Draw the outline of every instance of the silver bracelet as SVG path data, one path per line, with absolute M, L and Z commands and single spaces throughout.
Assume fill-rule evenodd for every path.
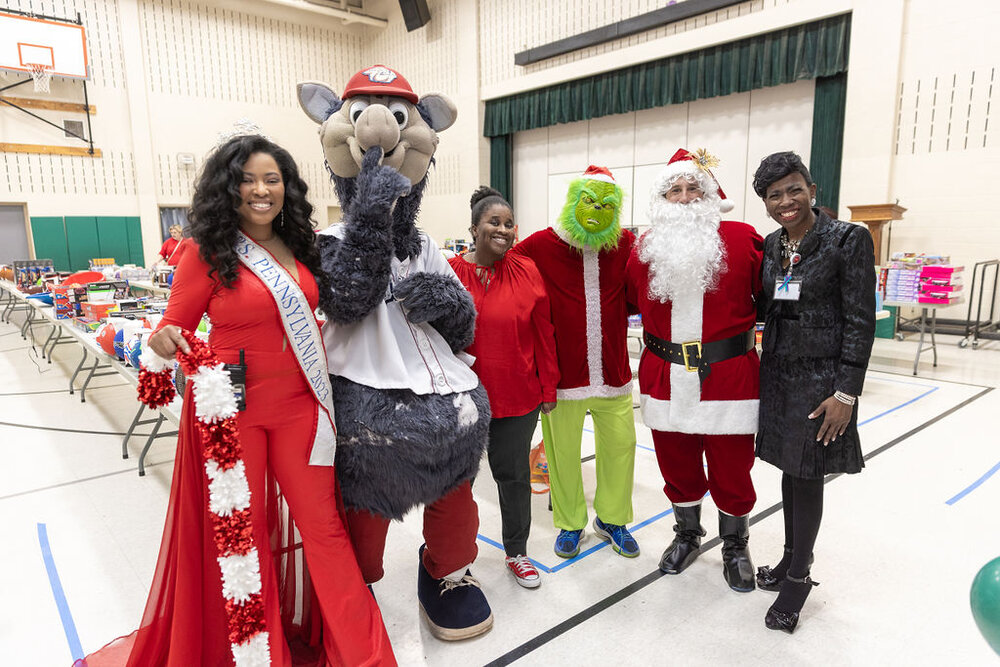
M 847 405 L 851 405 L 852 406 L 856 403 L 857 397 L 845 393 L 840 391 L 835 391 L 834 396 L 837 400 Z

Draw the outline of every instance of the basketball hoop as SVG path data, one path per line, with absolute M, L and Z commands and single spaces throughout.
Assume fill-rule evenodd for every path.
M 34 88 L 35 92 L 50 93 L 50 84 L 52 73 L 52 66 L 41 64 L 27 64 L 30 74 L 34 83 Z

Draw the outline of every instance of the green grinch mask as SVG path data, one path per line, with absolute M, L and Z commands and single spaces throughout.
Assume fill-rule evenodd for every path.
M 613 248 L 617 245 L 621 230 L 619 223 L 623 192 L 619 186 L 604 181 L 581 178 L 573 181 L 570 186 L 565 204 L 559 219 L 560 224 L 570 237 L 581 245 L 602 250 Z

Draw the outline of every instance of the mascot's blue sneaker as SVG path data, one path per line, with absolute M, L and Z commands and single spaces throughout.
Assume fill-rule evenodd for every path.
M 455 641 L 470 638 L 484 633 L 491 629 L 493 622 L 492 611 L 477 581 L 468 570 L 458 582 L 445 579 L 434 579 L 427 571 L 422 562 L 422 555 L 427 545 L 421 545 L 418 554 L 418 599 L 421 615 L 425 620 L 432 635 L 444 641 Z
M 605 524 L 597 517 L 595 517 L 593 527 L 596 534 L 603 539 L 610 542 L 612 547 L 615 552 L 625 557 L 632 558 L 637 557 L 640 552 L 639 546 L 634 538 L 624 525 Z
M 554 551 L 557 556 L 564 558 L 572 558 L 579 554 L 581 541 L 583 530 L 561 530 L 556 539 L 554 547 Z

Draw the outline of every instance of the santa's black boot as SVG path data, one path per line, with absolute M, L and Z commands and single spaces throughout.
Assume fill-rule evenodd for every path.
M 421 613 L 432 635 L 441 640 L 454 641 L 470 638 L 487 632 L 493 626 L 493 616 L 488 602 L 480 587 L 479 583 L 467 569 L 463 576 L 455 581 L 446 578 L 435 579 L 427 571 L 421 558 L 426 545 L 420 547 L 418 554 L 418 601 Z
M 664 552 L 660 560 L 659 569 L 667 574 L 678 574 L 688 567 L 697 558 L 701 544 L 701 539 L 706 533 L 700 524 L 701 504 L 689 506 L 672 505 L 676 523 L 674 527 L 675 538 Z
M 749 592 L 755 589 L 755 581 L 754 570 L 748 548 L 749 526 L 748 515 L 740 516 L 733 516 L 721 511 L 719 511 L 719 531 L 723 544 L 722 552 L 724 568 L 724 578 L 732 590 L 739 592 Z

